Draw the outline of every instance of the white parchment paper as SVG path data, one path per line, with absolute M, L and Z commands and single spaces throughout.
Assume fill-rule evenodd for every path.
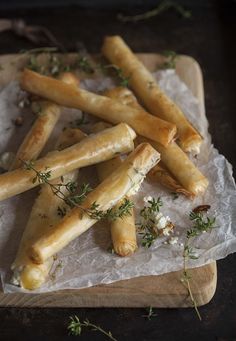
M 217 222 L 217 228 L 196 238 L 193 243 L 199 258 L 190 262 L 190 267 L 199 266 L 224 257 L 231 253 L 236 251 L 236 189 L 232 174 L 232 168 L 228 161 L 212 146 L 210 137 L 208 133 L 208 123 L 204 111 L 190 91 L 173 70 L 159 71 L 155 75 L 161 87 L 182 109 L 186 115 L 204 137 L 204 141 L 200 155 L 192 160 L 209 179 L 209 187 L 204 196 L 191 201 L 182 196 L 175 200 L 166 190 L 145 180 L 135 200 L 137 214 L 143 205 L 143 197 L 149 195 L 162 198 L 164 205 L 162 209 L 163 214 L 168 215 L 176 226 L 174 235 L 179 237 L 178 243 L 174 245 L 163 244 L 165 237 L 158 239 L 150 249 L 145 249 L 140 246 L 136 253 L 130 257 L 122 258 L 110 253 L 108 249 L 111 244 L 109 225 L 105 222 L 100 222 L 74 241 L 58 254 L 62 267 L 58 268 L 56 263 L 53 268 L 57 268 L 55 280 L 49 279 L 47 283 L 35 292 L 46 292 L 69 288 L 81 288 L 144 275 L 156 275 L 181 269 L 183 260 L 182 256 L 183 246 L 186 230 L 190 225 L 188 214 L 196 206 L 202 204 L 211 204 L 210 214 L 216 216 Z M 0 203 L 0 270 L 3 288 L 5 292 L 14 292 L 23 290 L 10 284 L 9 280 L 11 276 L 10 266 L 15 256 L 23 230 L 28 218 L 34 199 L 38 193 L 37 188 Z M 0 154 L 6 151 L 16 152 L 17 148 L 33 121 L 33 115 L 28 111 L 17 106 L 19 99 L 24 95 L 16 82 L 12 82 L 0 92 Z M 65 113 L 56 127 L 44 152 L 51 149 L 55 138 L 64 126 L 68 125 L 70 121 L 80 118 L 81 112 L 77 110 L 71 110 L 65 109 Z M 93 91 L 100 91 L 113 85 L 110 79 L 83 81 L 83 87 Z M 20 115 L 26 118 L 22 127 L 16 127 L 12 124 L 12 120 Z

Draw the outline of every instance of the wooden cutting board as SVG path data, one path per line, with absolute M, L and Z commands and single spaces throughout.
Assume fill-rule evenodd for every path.
M 150 306 L 155 307 L 188 307 L 192 306 L 187 290 L 181 282 L 182 271 L 178 271 L 158 276 L 145 276 L 127 280 L 120 281 L 107 285 L 100 285 L 89 288 L 77 290 L 63 290 L 55 292 L 43 294 L 25 294 L 21 293 L 5 294 L 0 290 L 0 306 L 31 307 L 146 307 Z M 189 270 L 191 277 L 191 285 L 194 298 L 199 306 L 203 305 L 209 302 L 215 293 L 217 280 L 217 274 L 216 261 L 209 264 L 195 269 Z M 176 66 L 176 71 L 179 76 L 187 85 L 198 99 L 201 105 L 202 110 L 204 110 L 204 91 L 203 86 L 202 73 L 198 63 L 192 58 L 188 56 L 181 56 L 177 59 Z M 3 68 L 0 75 L 0 87 L 17 78 L 19 73 L 19 69 L 24 65 L 26 56 L 12 55 L 0 56 L 0 64 Z M 157 54 L 138 54 L 138 56 L 151 71 L 155 71 L 157 66 L 163 63 L 163 57 Z

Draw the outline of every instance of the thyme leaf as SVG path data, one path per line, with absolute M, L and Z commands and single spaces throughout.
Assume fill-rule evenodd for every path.
M 155 314 L 152 307 L 150 306 L 151 307 L 147 308 L 147 314 L 146 315 L 142 315 L 142 317 L 144 317 L 148 319 L 149 320 L 153 319 L 152 318 L 157 316 L 157 314 Z
M 70 321 L 68 327 L 69 333 L 72 335 L 77 336 L 81 335 L 83 327 L 84 328 L 89 328 L 92 330 L 101 332 L 103 334 L 113 341 L 117 341 L 117 339 L 115 339 L 110 331 L 106 331 L 99 326 L 92 323 L 87 319 L 83 320 L 85 321 L 80 321 L 79 317 L 76 315 L 73 316 L 75 317 L 70 317 Z
M 78 60 L 76 64 L 77 67 L 81 70 L 88 74 L 93 74 L 95 71 L 87 57 L 83 56 L 78 56 Z
M 114 71 L 117 78 L 118 78 L 119 84 L 120 86 L 124 87 L 128 87 L 130 78 L 130 76 L 126 77 L 124 74 L 122 69 L 117 66 L 113 64 L 101 64 L 97 67 L 99 68 L 104 72 L 105 72 L 109 69 L 113 70 Z

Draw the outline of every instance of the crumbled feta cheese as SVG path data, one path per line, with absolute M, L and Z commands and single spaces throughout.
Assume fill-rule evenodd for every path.
M 153 198 L 151 196 L 147 196 L 143 198 L 143 201 L 146 203 L 148 203 L 149 200 L 150 202 Z
M 158 229 L 165 229 L 167 222 L 166 217 L 162 216 L 158 221 L 156 225 Z
M 171 221 L 169 216 L 166 216 L 166 221 L 169 222 Z

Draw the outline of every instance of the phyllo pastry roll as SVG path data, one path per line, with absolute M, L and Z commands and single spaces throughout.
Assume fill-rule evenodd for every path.
M 179 184 L 179 182 L 172 176 L 168 170 L 159 163 L 159 164 L 152 168 L 148 174 L 148 178 L 153 182 L 156 182 L 160 184 L 169 189 L 172 193 L 181 194 L 182 194 L 191 199 L 193 199 L 194 195 L 189 191 Z
M 161 154 L 161 159 L 163 163 L 179 182 L 188 192 L 192 193 L 192 196 L 199 195 L 203 194 L 206 190 L 209 184 L 208 180 L 194 164 L 177 144 L 173 142 L 166 149 L 159 144 L 153 141 L 145 139 L 140 137 L 139 139 L 140 143 L 145 141 L 151 143 L 154 148 Z
M 122 69 L 125 76 L 129 78 L 129 82 L 130 86 L 145 105 L 149 112 L 169 122 L 171 122 L 177 126 L 179 143 L 182 149 L 186 152 L 190 152 L 195 154 L 199 153 L 202 140 L 200 135 L 187 119 L 181 110 L 160 88 L 152 75 L 126 44 L 120 36 L 111 36 L 105 38 L 104 43 L 102 48 L 102 52 L 107 59 L 112 63 Z
M 33 160 L 37 159 L 44 147 L 46 143 L 60 116 L 62 108 L 56 104 L 49 102 L 43 101 L 39 101 L 38 104 L 40 111 L 37 118 L 29 131 L 25 137 L 16 154 L 15 158 L 12 163 L 9 170 L 12 170 L 21 167 L 22 163 L 19 159 L 26 160 Z M 79 84 L 79 80 L 71 73 L 64 73 L 60 76 L 60 80 L 68 84 L 77 85 Z
M 106 212 L 113 207 L 123 198 L 136 186 L 142 182 L 145 176 L 153 166 L 155 166 L 159 160 L 160 156 L 159 153 L 149 144 L 145 143 L 140 145 L 127 157 L 125 161 L 89 194 L 81 206 L 73 208 L 62 220 L 43 236 L 36 241 L 29 250 L 28 255 L 35 263 L 40 264 L 44 262 L 50 257 L 59 251 L 67 245 L 73 240 L 91 227 L 97 222 L 96 210 L 101 210 Z
M 48 184 L 43 184 L 41 187 L 40 192 L 33 206 L 26 226 L 22 236 L 16 257 L 11 267 L 13 271 L 12 283 L 28 290 L 34 290 L 40 287 L 47 279 L 51 268 L 53 264 L 53 256 L 43 263 L 39 265 L 32 262 L 27 255 L 28 248 L 39 238 L 60 221 L 62 215 L 70 208 L 62 201 L 60 197 L 56 195 Z M 66 129 L 60 136 L 56 146 L 58 149 L 62 149 L 82 140 L 86 135 L 78 129 Z M 60 192 L 67 198 L 70 194 L 67 189 L 66 184 L 76 182 L 78 175 L 78 170 L 75 170 L 65 175 L 60 179 L 56 179 L 51 182 L 52 184 L 56 185 L 60 182 Z
M 23 167 L 0 175 L 0 201 L 23 192 L 39 185 L 40 181 L 37 181 L 36 175 L 40 173 L 45 175 L 51 180 L 64 175 L 75 169 L 91 165 L 113 158 L 119 153 L 126 153 L 132 151 L 134 147 L 133 141 L 136 136 L 135 132 L 125 122 L 118 125 L 88 137 L 87 137 L 82 141 L 72 146 L 61 151 L 54 151 L 49 153 L 44 157 L 34 162 L 33 165 L 28 163 Z
M 136 230 L 134 212 L 133 208 L 130 209 L 130 214 L 123 217 L 110 222 L 111 234 L 112 242 L 115 253 L 121 256 L 129 256 L 134 253 L 137 248 Z M 99 179 L 101 181 L 105 180 L 109 175 L 119 167 L 122 163 L 121 157 L 117 156 L 116 158 L 98 164 L 96 167 Z M 97 122 L 92 128 L 92 132 L 100 131 L 106 128 L 107 124 L 103 122 Z M 123 204 L 128 197 L 125 197 L 114 206 L 115 211 Z
M 176 133 L 176 126 L 172 123 L 165 121 L 146 112 L 143 108 L 139 109 L 130 107 L 110 98 L 93 93 L 80 88 L 80 89 L 49 77 L 47 77 L 26 69 L 23 73 L 20 81 L 23 89 L 32 93 L 48 99 L 58 104 L 68 107 L 76 108 L 94 115 L 106 121 L 116 124 L 122 122 L 124 122 L 128 124 L 139 134 L 154 140 L 166 146 L 172 141 Z

